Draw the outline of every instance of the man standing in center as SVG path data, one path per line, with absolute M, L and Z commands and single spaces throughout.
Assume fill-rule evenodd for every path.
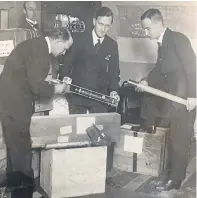
M 117 93 L 119 85 L 119 62 L 118 47 L 117 42 L 112 39 L 106 35 L 108 31 L 112 25 L 113 21 L 113 13 L 110 8 L 105 7 L 101 7 L 98 11 L 93 21 L 94 28 L 93 28 L 92 32 L 87 33 L 80 41 L 81 42 L 76 42 L 74 48 L 71 53 L 72 57 L 71 66 L 71 70 L 70 74 L 60 73 L 60 79 L 64 77 L 64 76 L 68 76 L 72 78 L 72 84 L 104 94 L 109 95 L 118 99 L 119 99 L 118 93 Z M 69 108 L 69 114 L 84 114 L 88 112 L 91 113 L 102 113 L 107 112 L 108 107 L 106 104 L 74 94 L 68 96 Z M 65 64 L 67 67 L 68 63 Z

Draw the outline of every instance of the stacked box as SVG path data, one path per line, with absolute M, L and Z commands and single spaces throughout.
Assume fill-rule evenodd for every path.
M 86 133 L 86 129 L 94 123 L 97 127 L 111 138 L 115 142 L 119 142 L 120 136 L 120 115 L 116 113 L 99 113 L 97 114 L 82 114 L 78 115 L 58 116 L 38 116 L 32 117 L 30 131 L 32 142 L 32 148 L 41 148 L 46 147 L 44 146 L 48 144 L 65 143 L 75 143 L 86 142 L 90 140 Z M 35 161 L 33 162 L 34 166 L 34 170 L 36 177 L 39 173 L 39 163 L 40 165 L 39 156 L 39 151 L 34 151 L 34 155 Z M 3 141 L 1 123 L 0 125 L 0 148 L 5 154 L 5 145 Z M 1 156 L 1 151 L 0 153 L 0 166 L 1 168 L 1 161 L 4 165 L 5 168 L 6 161 L 5 157 Z M 2 162 L 1 159 L 5 159 Z
M 94 114 L 79 114 L 63 116 L 40 116 L 32 117 L 30 131 L 34 147 L 41 147 L 45 145 L 45 144 L 63 142 L 76 142 L 89 141 L 89 138 L 86 133 L 86 129 L 94 123 L 97 127 L 111 138 L 114 142 L 118 142 L 120 138 L 120 115 L 116 113 L 98 113 Z
M 114 149 L 113 162 L 113 167 L 123 171 L 132 172 L 153 176 L 158 176 L 163 170 L 165 166 L 166 161 L 165 146 L 166 136 L 166 132 L 170 129 L 157 128 L 156 133 L 152 134 L 141 132 L 136 132 L 129 130 L 121 129 L 121 135 L 120 142 L 116 144 Z
M 33 116 L 31 120 L 30 131 L 31 136 L 32 140 L 32 148 L 40 148 L 45 146 L 46 144 L 62 142 L 73 142 L 90 141 L 86 133 L 86 129 L 94 123 L 98 128 L 100 130 L 104 132 L 115 142 L 118 142 L 120 138 L 120 115 L 116 113 L 97 113 L 93 114 L 79 114 L 63 116 Z M 0 122 L 0 148 L 5 146 L 3 142 L 2 133 L 2 128 Z
M 73 197 L 94 194 L 104 193 L 105 191 L 106 170 L 107 146 L 100 146 L 98 147 L 75 148 L 71 149 L 57 149 L 43 150 L 41 153 L 41 161 L 40 184 L 41 186 L 50 198 L 54 198 Z
M 0 37 L 1 45 L 5 42 L 9 42 L 10 46 L 9 44 L 10 50 L 11 48 L 13 49 L 19 44 L 23 41 L 24 41 L 33 37 L 32 31 L 27 29 L 16 28 L 14 29 L 0 30 Z M 5 62 L 8 55 L 9 55 L 8 50 L 7 52 L 5 51 L 6 52 L 5 55 L 2 54 L 3 52 L 0 53 L 0 65 L 4 65 Z M 1 49 L 2 51 L 2 48 Z

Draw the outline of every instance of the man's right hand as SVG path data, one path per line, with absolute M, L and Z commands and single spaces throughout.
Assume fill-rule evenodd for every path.
M 60 94 L 69 93 L 70 91 L 70 85 L 63 83 L 59 84 L 55 84 L 55 87 L 54 85 L 55 89 L 54 93 L 55 95 Z
M 147 86 L 148 86 L 148 82 L 144 80 L 142 80 L 142 82 L 141 80 L 139 84 L 141 84 Z M 135 89 L 135 91 L 139 92 L 143 92 L 144 90 L 141 88 L 137 86 Z

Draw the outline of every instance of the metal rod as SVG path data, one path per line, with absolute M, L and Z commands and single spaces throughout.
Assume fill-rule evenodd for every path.
M 70 92 L 75 94 L 80 95 L 87 98 L 101 102 L 111 106 L 116 107 L 118 106 L 118 101 L 114 98 L 104 94 L 102 94 L 98 92 L 85 88 L 69 83 L 66 83 L 66 80 L 61 81 L 54 79 L 53 79 L 49 82 L 55 84 L 61 83 L 65 83 L 69 85 L 70 87 Z

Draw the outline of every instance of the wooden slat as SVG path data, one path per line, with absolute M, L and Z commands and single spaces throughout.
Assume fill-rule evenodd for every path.
M 135 151 L 132 152 L 133 149 L 134 151 L 137 144 L 133 146 L 132 141 L 129 147 L 132 148 L 130 152 L 125 150 L 125 136 L 133 137 L 134 136 L 134 132 L 127 130 L 122 130 L 121 128 L 121 136 L 120 141 L 116 146 L 114 150 L 114 155 L 113 164 L 114 168 L 121 169 L 119 170 L 130 172 L 135 172 L 147 175 L 154 176 L 158 176 L 161 172 L 163 169 L 164 164 L 163 163 L 165 162 L 164 158 L 165 138 L 165 134 L 162 130 L 157 130 L 155 134 L 151 134 L 139 132 L 137 133 L 137 137 L 135 137 L 137 142 L 137 138 L 143 138 L 142 152 L 140 153 L 135 153 Z M 134 163 L 134 153 L 137 159 Z M 134 170 L 134 166 L 136 163 L 136 170 Z

